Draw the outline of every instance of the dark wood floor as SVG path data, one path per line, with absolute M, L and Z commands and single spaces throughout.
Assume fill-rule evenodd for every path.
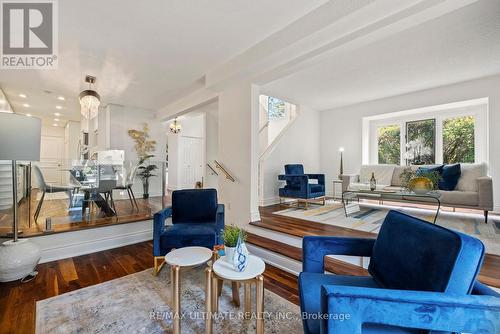
M 153 266 L 152 249 L 152 241 L 137 244 L 114 249 L 42 264 L 38 266 L 39 275 L 31 282 L 23 284 L 18 282 L 6 283 L 0 283 L 0 333 L 18 333 L 25 334 L 34 333 L 35 325 L 35 302 L 44 299 L 89 286 L 97 284 L 130 274 L 145 270 Z M 264 275 L 264 283 L 266 288 L 291 301 L 298 304 L 298 292 L 296 276 L 283 271 L 277 268 L 267 265 Z
M 261 220 L 257 222 L 252 222 L 251 225 L 302 238 L 302 237 L 310 235 L 342 236 L 351 237 L 359 237 L 376 238 L 376 234 L 345 228 L 294 218 L 273 214 L 273 212 L 280 211 L 283 207 L 275 205 L 260 208 L 260 212 Z M 482 269 L 478 278 L 481 282 L 494 287 L 500 288 L 500 256 L 491 254 L 486 254 Z M 268 249 L 275 248 L 278 254 L 280 249 L 287 249 L 286 254 L 296 254 L 300 249 L 293 250 L 291 246 L 281 244 L 276 247 L 276 243 L 261 240 L 261 246 Z M 342 261 L 337 261 L 337 267 L 343 265 Z
M 33 219 L 35 210 L 38 203 L 37 196 L 37 189 L 33 189 L 32 194 L 30 207 L 27 199 L 23 199 L 20 203 L 19 208 L 19 229 L 24 237 L 31 237 L 45 234 L 45 221 L 47 217 L 51 217 L 53 231 L 49 233 L 57 233 L 107 226 L 151 219 L 154 213 L 160 210 L 164 206 L 170 205 L 171 201 L 171 196 L 165 196 L 162 204 L 162 196 L 156 196 L 145 199 L 137 197 L 138 210 L 133 207 L 128 199 L 117 199 L 115 202 L 117 216 L 107 217 L 97 209 L 92 213 L 92 217 L 82 217 L 80 210 L 68 211 L 68 199 L 55 199 L 51 200 L 45 199 L 36 223 Z M 12 214 L 11 210 L 4 210 L 0 212 L 0 237 L 12 232 Z

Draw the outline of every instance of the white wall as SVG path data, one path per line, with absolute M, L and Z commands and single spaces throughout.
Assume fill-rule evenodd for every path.
M 277 179 L 278 175 L 284 173 L 284 164 L 298 163 L 303 164 L 306 173 L 321 173 L 320 162 L 320 113 L 305 106 L 300 106 L 300 111 L 297 116 L 277 140 L 273 145 L 271 152 L 266 152 L 266 156 L 262 158 L 261 163 L 262 173 L 260 201 L 260 205 L 269 205 L 279 202 L 278 191 L 279 187 L 283 186 L 283 182 Z
M 137 163 L 138 159 L 134 147 L 135 143 L 128 134 L 128 129 L 133 129 L 142 130 L 143 123 L 148 123 L 149 129 L 150 139 L 156 140 L 156 149 L 154 153 L 155 157 L 151 159 L 151 162 L 157 163 L 160 169 L 156 172 L 157 176 L 150 178 L 150 188 L 149 192 L 151 196 L 157 196 L 161 195 L 162 186 L 161 167 L 160 163 L 165 161 L 166 151 L 166 132 L 167 134 L 166 124 L 161 122 L 154 118 L 154 113 L 148 110 L 115 105 L 109 105 L 109 127 L 105 127 L 109 130 L 109 145 L 108 149 L 115 150 L 125 150 L 125 160 Z M 143 194 L 142 185 L 139 178 L 136 178 L 133 189 L 138 198 Z M 101 122 L 99 126 L 99 135 L 104 129 Z
M 242 225 L 248 224 L 248 222 L 260 219 L 258 209 L 258 176 L 259 142 L 258 132 L 259 128 L 259 90 L 257 86 L 247 83 L 243 83 L 232 86 L 219 94 L 219 160 L 234 177 L 236 182 L 228 181 L 221 173 L 219 179 L 219 201 L 226 204 L 226 222 Z
M 500 154 L 500 133 L 498 129 L 500 125 L 500 76 L 492 76 L 484 78 L 388 98 L 358 104 L 321 112 L 320 120 L 321 126 L 321 169 L 327 174 L 327 191 L 331 193 L 332 189 L 331 181 L 338 173 L 339 160 L 338 147 L 344 147 L 344 173 L 358 173 L 362 159 L 362 117 L 417 108 L 486 97 L 489 97 L 489 154 L 490 174 L 493 178 L 495 211 L 500 211 Z
M 204 167 L 205 155 L 205 114 L 197 112 L 192 114 L 187 114 L 176 119 L 181 126 L 181 132 L 177 134 L 168 131 L 167 138 L 169 150 L 168 173 L 168 189 L 172 190 L 181 189 L 182 187 L 182 163 L 181 159 L 182 155 L 182 137 L 188 137 L 201 138 L 203 142 L 202 145 L 202 156 L 200 156 L 200 162 Z
M 205 123 L 206 162 L 212 166 L 215 170 L 214 160 L 218 160 L 218 137 L 219 133 L 218 122 L 218 103 L 216 102 L 207 106 L 205 110 L 205 117 L 206 125 Z M 209 168 L 205 164 L 205 181 L 204 188 L 213 188 L 218 189 L 218 176 L 213 174 Z

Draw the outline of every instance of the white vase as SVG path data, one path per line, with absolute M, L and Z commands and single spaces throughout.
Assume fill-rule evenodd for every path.
M 229 263 L 232 263 L 233 258 L 235 249 L 237 247 L 229 247 L 225 246 L 225 261 Z
M 33 272 L 41 257 L 41 251 L 35 244 L 28 239 L 20 239 L 16 242 L 11 240 L 5 242 L 0 245 L 0 282 L 7 282 L 21 279 Z

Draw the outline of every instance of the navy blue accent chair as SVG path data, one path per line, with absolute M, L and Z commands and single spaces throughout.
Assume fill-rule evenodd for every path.
M 299 276 L 301 311 L 309 316 L 303 320 L 305 334 L 322 333 L 336 334 L 395 333 L 452 333 L 459 332 L 492 334 L 500 332 L 500 294 L 475 280 L 482 264 L 485 249 L 482 242 L 477 239 L 395 211 L 389 211 L 377 239 L 336 237 L 303 237 L 303 271 Z M 371 276 L 349 276 L 324 274 L 324 259 L 325 255 L 345 255 L 371 257 L 368 270 Z M 322 319 L 318 320 L 312 315 L 322 315 Z
M 284 187 L 279 189 L 279 194 L 280 198 L 288 198 L 304 200 L 307 208 L 309 198 L 310 199 L 323 198 L 323 203 L 324 205 L 325 189 L 325 174 L 305 174 L 304 169 L 302 164 L 287 164 L 285 167 L 285 174 L 277 176 L 280 181 L 287 181 Z M 317 183 L 310 183 L 311 178 L 317 180 Z
M 172 192 L 172 206 L 164 209 L 158 212 L 154 215 L 153 238 L 154 271 L 156 275 L 161 268 L 158 264 L 167 253 L 174 249 L 191 246 L 200 246 L 212 249 L 216 245 L 221 243 L 220 236 L 221 229 L 224 229 L 224 205 L 217 202 L 217 191 L 214 189 L 190 189 L 186 190 L 178 190 Z M 172 218 L 172 225 L 165 225 L 165 220 L 170 217 Z

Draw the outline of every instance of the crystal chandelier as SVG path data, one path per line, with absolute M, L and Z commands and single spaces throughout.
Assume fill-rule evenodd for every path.
M 173 123 L 170 124 L 170 131 L 175 134 L 181 132 L 181 125 L 177 123 L 177 118 L 175 118 Z
M 98 112 L 98 108 L 100 104 L 100 95 L 96 91 L 92 89 L 92 84 L 95 84 L 96 78 L 92 76 L 87 75 L 85 78 L 85 82 L 89 84 L 89 89 L 82 91 L 79 95 L 79 99 L 81 107 L 81 115 L 87 119 L 91 119 L 97 116 Z

